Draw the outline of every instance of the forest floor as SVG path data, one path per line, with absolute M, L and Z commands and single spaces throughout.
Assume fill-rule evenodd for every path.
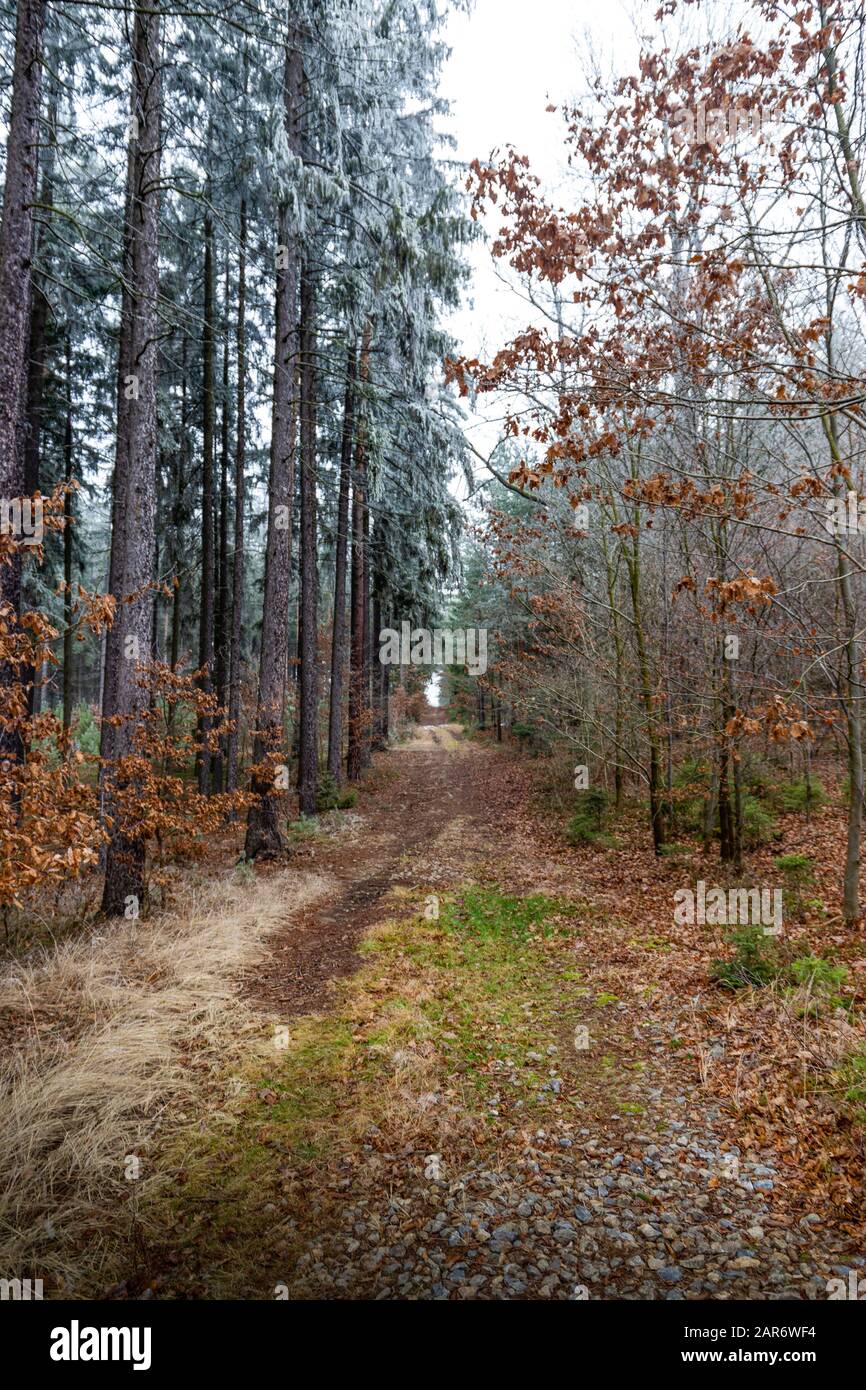
M 532 760 L 440 724 L 375 759 L 355 811 L 295 829 L 291 859 L 219 890 L 233 898 L 232 920 L 263 924 L 254 946 L 226 957 L 231 983 L 206 1031 L 169 1040 L 187 1077 L 137 1144 L 153 1177 L 115 1193 L 125 1218 L 93 1259 L 96 1195 L 75 1228 L 87 1275 L 58 1259 L 60 1289 L 123 1298 L 827 1298 L 828 1281 L 866 1267 L 862 1184 L 864 1125 L 845 1102 L 847 1061 L 864 1047 L 858 1008 L 807 1008 L 780 987 L 727 993 L 710 981 L 709 963 L 725 950 L 718 928 L 673 925 L 673 892 L 696 876 L 717 882 L 718 863 L 652 857 L 638 810 L 624 816 L 614 848 L 570 847 L 558 822 L 540 807 Z M 827 806 L 807 826 L 793 816 L 786 826 L 785 850 L 836 836 L 839 810 Z M 856 983 L 866 965 L 864 941 L 825 929 Z M 162 986 L 147 963 L 150 1013 L 159 1012 Z M 51 1228 L 64 1226 L 55 1188 Z
M 298 849 L 335 886 L 271 937 L 268 961 L 245 981 L 256 1006 L 289 1024 L 278 1058 L 260 1072 L 229 1133 L 207 1129 L 184 1162 L 186 1180 L 167 1206 L 174 1224 L 162 1252 L 150 1249 L 158 1295 L 416 1298 L 827 1297 L 827 1281 L 866 1264 L 859 1193 L 863 1143 L 827 1087 L 835 1064 L 855 1042 L 841 1018 L 802 1021 L 782 996 L 733 1001 L 708 982 L 708 963 L 721 944 L 710 928 L 671 926 L 672 891 L 684 881 L 682 865 L 638 857 L 629 839 L 620 851 L 574 850 L 535 813 L 527 759 L 464 739 L 456 726 L 426 728 L 383 761 L 378 796 L 351 832 Z M 821 1075 L 824 1093 L 803 1078 L 810 1058 Z M 847 943 L 856 962 L 863 943 Z

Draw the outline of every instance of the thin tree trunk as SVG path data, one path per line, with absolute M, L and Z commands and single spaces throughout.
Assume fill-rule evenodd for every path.
M 116 792 L 124 790 L 124 779 L 117 762 L 132 753 L 136 725 L 147 704 L 147 693 L 141 688 L 137 666 L 150 656 L 156 492 L 157 416 L 156 412 L 159 182 L 161 161 L 160 108 L 160 18 L 158 0 L 152 0 L 149 8 L 136 7 L 133 30 L 131 128 L 127 199 L 128 300 L 121 327 L 120 365 L 126 369 L 119 402 L 115 467 L 111 570 L 117 614 L 107 639 L 103 715 L 103 756 L 108 760 L 104 789 L 111 836 L 107 851 L 103 907 L 109 915 L 120 915 L 128 906 L 138 907 L 145 899 L 145 840 L 129 825 L 118 824 Z
M 849 798 L 846 852 L 843 883 L 843 917 L 847 926 L 853 924 L 860 915 L 860 870 L 864 785 L 864 766 L 862 742 L 862 661 L 857 603 L 851 579 L 851 563 L 845 554 L 843 545 L 837 541 L 836 580 L 845 620 L 845 710 L 848 753 Z M 836 496 L 840 506 L 844 506 L 845 496 L 844 466 L 837 437 L 834 416 L 823 415 L 822 423 L 837 470 Z M 828 358 L 831 358 L 831 345 L 828 343 Z
M 646 720 L 646 727 L 650 750 L 649 785 L 650 813 L 654 850 L 658 856 L 665 842 L 665 829 L 661 793 L 662 764 L 649 662 L 644 633 L 640 586 L 640 560 L 638 539 L 634 536 L 631 553 L 627 558 L 632 606 L 633 623 L 637 648 L 641 693 Z
M 364 679 L 366 662 L 364 521 L 366 509 L 366 423 L 361 413 L 357 423 L 352 498 L 351 608 L 350 629 L 350 667 L 347 772 L 349 780 L 358 780 L 363 764 Z M 371 331 L 368 324 L 364 331 L 360 361 L 359 376 L 362 392 L 369 376 L 369 350 Z
M 185 334 L 182 340 L 181 363 L 181 414 L 179 447 L 173 453 L 173 478 L 174 494 L 171 529 L 173 588 L 171 616 L 170 657 L 171 670 L 176 671 L 179 665 L 182 609 L 181 549 L 182 533 L 182 506 L 187 477 L 186 465 L 188 456 L 187 367 L 188 341 Z M 168 714 L 169 729 L 174 725 L 175 706 L 171 705 Z
M 371 606 L 371 563 L 370 514 L 367 482 L 365 486 L 365 503 L 363 517 L 363 631 L 364 635 L 363 658 L 363 697 L 361 755 L 361 769 L 365 769 L 370 765 L 373 732 L 372 719 L 372 667 L 371 644 L 372 635 Z M 365 466 L 365 479 L 369 477 Z
M 215 682 L 218 706 L 222 709 L 226 707 L 227 693 L 228 623 L 228 507 L 229 439 L 229 335 L 228 331 L 229 277 L 228 251 L 226 251 L 223 337 L 220 473 L 215 633 Z M 216 792 L 223 791 L 225 739 L 222 735 L 214 752 L 213 787 Z
M 246 341 L 245 330 L 247 218 L 246 201 L 243 197 L 240 204 L 236 335 L 237 367 L 234 544 L 232 579 L 232 597 L 229 672 L 227 776 L 226 789 L 230 793 L 237 789 L 238 757 L 240 730 L 241 655 L 245 569 L 244 540 L 245 477 L 245 435 Z
M 64 434 L 64 481 L 67 488 L 64 499 L 63 562 L 64 576 L 63 696 L 62 722 L 64 734 L 68 734 L 71 726 L 73 707 L 72 671 L 74 650 L 72 577 L 73 569 L 73 494 L 71 486 L 74 477 L 73 460 L 72 384 L 71 338 L 67 331 L 65 345 L 66 388 Z
M 300 419 L 301 495 L 300 499 L 301 629 L 299 724 L 299 808 L 302 814 L 315 814 L 318 771 L 318 737 L 317 607 L 318 592 L 316 513 L 315 300 L 311 271 L 308 263 L 301 277 L 301 319 L 300 342 L 301 367 Z
M 346 591 L 350 479 L 354 432 L 354 388 L 356 369 L 356 349 L 351 343 L 347 350 L 345 395 L 342 433 L 335 562 L 334 599 L 329 712 L 328 772 L 337 784 L 342 779 L 342 703 L 346 637 Z
M 6 153 L 4 201 L 0 234 L 0 470 L 0 499 L 23 498 L 25 491 L 24 443 L 21 426 L 27 379 L 27 356 L 30 342 L 31 264 L 33 241 L 33 203 L 35 198 L 38 166 L 39 119 L 42 77 L 42 48 L 46 7 L 45 0 L 18 0 L 11 102 Z M 15 624 L 21 609 L 21 555 L 15 552 L 8 564 L 0 565 L 0 605 L 9 605 L 6 621 Z M 1 729 L 0 750 L 8 756 L 21 757 L 21 740 L 15 730 Z M 11 684 L 17 679 L 16 669 L 6 663 L 0 666 L 0 684 Z
M 377 750 L 384 746 L 385 734 L 385 721 L 383 711 L 383 691 L 382 672 L 389 668 L 378 660 L 379 638 L 382 628 L 381 579 L 377 563 L 374 569 L 371 600 L 372 616 L 369 650 L 369 657 L 371 669 L 371 694 L 373 721 L 372 749 Z M 387 705 L 387 696 L 385 692 L 384 700 Z
M 214 384 L 214 241 L 212 217 L 207 212 L 204 222 L 204 314 L 202 347 L 203 353 L 203 442 L 201 499 L 202 527 L 201 589 L 198 664 L 202 671 L 200 685 L 203 692 L 210 695 L 213 686 L 214 634 L 214 576 L 215 568 L 214 523 L 214 433 L 215 417 Z M 202 794 L 209 795 L 211 791 L 211 752 L 206 743 L 213 719 L 206 715 L 200 717 L 198 731 L 201 744 L 198 754 L 198 787 Z
M 35 234 L 34 258 L 40 265 L 40 272 L 34 264 L 31 274 L 31 291 L 32 295 L 27 373 L 27 400 L 24 463 L 24 491 L 26 495 L 33 495 L 40 487 L 40 461 L 44 387 L 48 376 L 47 357 L 48 350 L 47 333 L 49 302 L 43 287 L 45 264 L 43 253 L 53 196 L 57 107 L 56 97 L 52 96 L 48 113 L 49 140 L 43 166 L 39 201 L 42 206 L 40 222 Z
M 289 230 L 288 208 L 284 203 L 278 211 L 277 232 L 278 237 L 275 320 L 275 364 L 264 599 L 259 674 L 259 690 L 253 763 L 260 768 L 282 743 L 288 644 L 288 620 L 291 562 L 291 528 L 294 487 L 294 429 L 293 404 L 297 333 L 297 258 L 295 249 L 288 246 Z M 260 771 L 253 776 L 252 789 L 258 798 L 248 814 L 245 854 L 249 859 L 284 848 L 278 820 L 273 776 Z M 297 153 L 300 142 L 300 109 L 303 75 L 298 33 L 293 33 L 286 45 L 284 75 L 284 120 L 289 148 Z

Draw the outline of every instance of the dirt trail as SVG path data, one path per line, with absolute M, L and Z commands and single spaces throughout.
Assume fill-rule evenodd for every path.
M 327 1004 L 330 981 L 352 972 L 358 966 L 357 943 L 380 914 L 378 904 L 391 887 L 413 883 L 412 861 L 418 849 L 434 841 L 457 815 L 470 820 L 484 817 L 485 805 L 475 790 L 473 771 L 479 751 L 464 740 L 460 725 L 419 726 L 410 742 L 397 748 L 390 758 L 395 777 L 383 798 L 373 802 L 357 833 L 320 849 L 315 856 L 316 868 L 337 880 L 337 890 L 288 922 L 284 929 L 269 940 L 270 957 L 247 983 L 247 996 L 269 1011 L 286 1016 L 319 1010 Z M 444 752 L 459 754 L 452 758 L 442 758 Z
M 321 1034 L 326 1039 L 335 981 L 359 967 L 358 940 L 402 912 L 419 913 L 419 894 L 465 894 L 467 883 L 522 903 L 530 894 L 568 903 L 576 924 L 569 937 L 540 937 L 526 968 L 489 1007 L 501 958 L 470 981 L 460 940 L 410 917 L 396 954 L 379 958 L 380 980 L 343 1015 L 348 1041 L 326 1147 L 315 1136 L 307 1149 L 288 1136 L 309 1105 L 303 1083 L 322 1096 L 317 1055 L 263 1093 L 260 1142 L 276 1155 L 257 1180 L 257 1192 L 274 1191 L 259 1239 L 254 1214 L 255 1294 L 268 1299 L 276 1286 L 299 1298 L 450 1299 L 646 1299 L 827 1298 L 828 1281 L 866 1266 L 863 1235 L 796 1182 L 790 1156 L 745 1121 L 727 1087 L 715 1084 L 727 1042 L 717 1033 L 704 1051 L 695 1000 L 709 986 L 696 941 L 678 941 L 670 924 L 670 864 L 639 870 L 626 854 L 572 850 L 531 812 L 527 763 L 505 751 L 466 742 L 454 726 L 422 727 L 411 742 L 379 761 L 376 790 L 362 796 L 355 830 L 309 848 L 313 868 L 337 881 L 337 888 L 270 938 L 270 957 L 247 987 L 267 1014 L 322 1013 Z M 372 1074 L 376 1092 L 397 1098 L 381 1128 L 355 1109 Z M 387 1029 L 405 1011 L 421 1023 L 405 1045 Z M 199 1270 L 191 1285 L 195 1297 L 210 1279 Z M 250 1186 L 245 1161 L 237 1165 L 237 1184 Z

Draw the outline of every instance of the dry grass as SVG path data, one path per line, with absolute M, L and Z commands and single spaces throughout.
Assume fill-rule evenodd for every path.
M 14 964 L 0 980 L 0 1022 L 21 1043 L 0 1065 L 0 1276 L 42 1277 L 48 1287 L 83 1296 L 110 1283 L 118 1250 L 135 1250 L 140 1230 L 139 1212 L 167 1180 L 148 1163 L 148 1149 L 160 1128 L 182 1124 L 202 1102 L 202 1091 L 217 1109 L 230 1091 L 232 1067 L 247 1060 L 269 1028 L 238 995 L 237 978 L 261 958 L 265 936 L 289 915 L 324 894 L 329 884 L 320 876 L 291 871 L 255 880 L 227 877 L 184 891 L 175 909 L 142 922 L 115 922 L 88 937 L 62 943 L 32 962 Z M 139 1179 L 129 1180 L 130 1155 L 140 1160 Z
M 414 729 L 412 738 L 400 746 L 400 751 L 409 752 L 432 752 L 436 751 L 449 752 L 473 752 L 477 751 L 465 738 L 463 728 L 458 724 L 443 724 L 441 725 L 419 725 Z

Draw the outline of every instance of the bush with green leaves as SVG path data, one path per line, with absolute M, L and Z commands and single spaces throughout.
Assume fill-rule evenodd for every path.
M 566 829 L 566 838 L 573 844 L 592 844 L 604 847 L 613 847 L 617 841 L 604 831 L 604 819 L 608 806 L 608 797 L 604 789 L 596 787 L 580 792 L 577 799 L 577 808 Z
M 818 808 L 826 802 L 826 794 L 822 783 L 817 777 L 810 777 L 777 784 L 772 790 L 771 798 L 775 807 L 782 813 L 810 812 Z
M 742 808 L 742 844 L 747 849 L 757 848 L 773 839 L 778 834 L 776 823 L 772 815 L 756 797 L 747 794 L 743 799 Z
M 687 833 L 699 834 L 703 829 L 706 798 L 709 792 L 710 776 L 708 765 L 697 758 L 688 758 L 677 769 L 673 778 L 675 792 L 670 809 L 670 820 L 672 829 Z
M 536 757 L 549 751 L 550 743 L 550 738 L 546 731 L 539 725 L 526 721 L 515 721 L 511 726 L 512 735 L 516 737 L 521 747 L 527 749 Z
M 840 1075 L 841 1083 L 844 1088 L 844 1100 L 855 1107 L 855 1118 L 862 1124 L 866 1124 L 866 1052 L 860 1052 L 852 1055 L 842 1069 Z
M 766 934 L 761 926 L 750 924 L 736 927 L 725 935 L 734 948 L 734 954 L 728 959 L 714 961 L 711 968 L 711 978 L 722 987 L 735 990 L 746 987 L 763 987 L 776 979 L 780 971 L 778 951 L 773 938 Z
M 809 954 L 797 958 L 788 965 L 787 972 L 795 990 L 807 1001 L 799 1012 L 817 1013 L 824 1007 L 832 1009 L 846 1006 L 840 992 L 848 980 L 848 970 L 844 965 L 832 963 L 824 958 Z
M 813 880 L 812 861 L 811 857 L 800 852 L 796 852 L 774 858 L 774 866 L 793 882 L 803 885 Z
M 316 792 L 316 810 L 319 814 L 336 809 L 346 809 L 354 805 L 357 797 L 356 790 L 341 792 L 340 787 L 331 774 L 326 771 L 320 774 Z
M 774 858 L 774 867 L 785 876 L 784 894 L 785 914 L 788 918 L 801 916 L 808 906 L 814 906 L 815 900 L 804 898 L 804 891 L 814 879 L 811 857 L 801 853 L 792 853 Z
M 100 749 L 100 725 L 91 707 L 86 702 L 81 702 L 76 708 L 72 725 L 72 734 L 75 747 L 86 755 L 98 756 Z
M 771 768 L 762 759 L 752 756 L 746 756 L 741 764 L 740 781 L 745 793 L 759 799 L 766 799 L 770 794 L 776 779 Z
M 707 763 L 695 758 L 687 758 L 676 770 L 673 777 L 673 785 L 679 789 L 693 789 L 705 792 L 709 784 L 709 769 Z

